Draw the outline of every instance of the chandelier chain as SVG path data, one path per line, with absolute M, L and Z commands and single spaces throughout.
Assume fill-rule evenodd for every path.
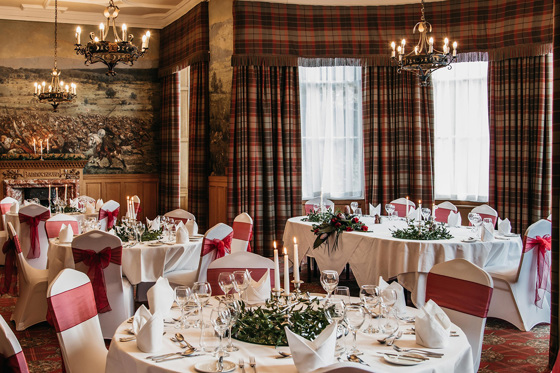
M 421 10 L 421 21 L 424 22 L 425 22 L 424 7 L 424 0 L 422 0 L 421 5 L 422 5 Z
M 55 31 L 54 46 L 54 67 L 56 70 L 57 66 L 57 49 L 58 45 L 57 40 L 57 24 L 58 26 L 57 19 L 57 1 L 59 0 L 55 0 L 55 23 L 54 27 Z

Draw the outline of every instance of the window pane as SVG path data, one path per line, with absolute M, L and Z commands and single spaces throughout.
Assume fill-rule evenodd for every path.
M 488 62 L 454 63 L 452 69 L 440 69 L 432 74 L 432 83 L 434 90 L 435 120 L 434 186 L 436 199 L 448 199 L 487 202 L 489 190 L 489 135 L 488 112 L 487 77 Z
M 320 196 L 322 190 L 324 198 L 340 199 L 359 198 L 363 197 L 363 150 L 361 66 L 338 66 L 336 67 L 299 67 L 302 138 L 302 198 L 309 199 Z

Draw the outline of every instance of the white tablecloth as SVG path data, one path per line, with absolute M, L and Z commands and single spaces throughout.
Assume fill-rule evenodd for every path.
M 289 257 L 293 260 L 293 236 L 297 237 L 299 258 L 304 258 L 306 254 L 312 254 L 321 270 L 332 269 L 341 273 L 348 262 L 359 285 L 368 284 L 377 284 L 379 275 L 386 279 L 398 277 L 400 283 L 412 293 L 412 299 L 417 306 L 421 306 L 424 302 L 426 275 L 435 264 L 457 258 L 463 258 L 483 268 L 494 266 L 518 266 L 523 248 L 520 236 L 486 242 L 462 242 L 473 234 L 468 227 L 448 228 L 454 238 L 446 240 L 436 240 L 428 241 L 395 239 L 391 235 L 391 230 L 406 228 L 406 222 L 401 220 L 390 221 L 384 218 L 382 224 L 374 224 L 373 218 L 365 217 L 361 219 L 368 227 L 371 233 L 346 232 L 340 235 L 337 251 L 333 251 L 334 235 L 329 238 L 330 254 L 325 244 L 313 250 L 313 243 L 316 237 L 311 231 L 311 223 L 301 221 L 303 217 L 296 217 L 288 220 L 284 233 L 284 246 L 288 247 Z
M 200 328 L 191 328 L 184 330 L 175 329 L 173 325 L 165 324 L 166 333 L 163 337 L 163 348 L 156 353 L 144 353 L 137 349 L 136 341 L 126 342 L 120 342 L 118 338 L 130 336 L 125 330 L 131 327 L 130 323 L 125 322 L 118 328 L 110 346 L 107 361 L 106 373 L 147 373 L 180 372 L 195 372 L 194 365 L 203 361 L 216 360 L 209 354 L 196 357 L 191 357 L 160 363 L 156 363 L 145 357 L 171 352 L 180 351 L 179 347 L 169 339 L 179 330 L 188 342 L 197 347 L 199 346 Z M 394 352 L 393 348 L 379 344 L 376 340 L 380 335 L 357 334 L 358 347 L 364 354 L 360 357 L 371 366 L 372 371 L 390 373 L 394 372 L 435 373 L 473 373 L 471 348 L 464 334 L 459 327 L 453 326 L 451 330 L 456 330 L 460 336 L 451 338 L 448 348 L 435 350 L 446 354 L 440 359 L 435 358 L 414 366 L 400 366 L 392 365 L 384 361 L 383 357 L 375 352 Z M 257 372 L 262 373 L 297 373 L 292 358 L 276 359 L 277 353 L 274 347 L 258 345 L 237 341 L 233 341 L 240 349 L 236 352 L 230 352 L 230 356 L 224 359 L 237 363 L 241 357 L 245 360 L 245 372 L 250 373 L 254 371 L 248 365 L 249 356 L 255 356 L 257 364 Z M 400 346 L 406 348 L 412 347 L 423 348 L 415 343 L 415 335 L 404 335 L 396 342 Z M 204 316 L 207 321 L 212 308 L 204 308 Z M 351 346 L 351 332 L 346 339 L 346 346 Z M 413 315 L 419 311 L 408 307 L 408 313 Z M 402 324 L 403 329 L 410 328 L 414 324 Z M 237 368 L 235 372 L 241 371 Z
M 147 243 L 141 243 L 131 247 L 123 246 L 122 259 L 122 267 L 123 273 L 133 286 L 143 282 L 154 282 L 165 273 L 177 270 L 192 270 L 198 268 L 202 243 L 201 239 L 184 244 L 160 244 L 156 246 L 151 246 Z M 75 268 L 75 266 L 70 243 L 59 243 L 57 238 L 49 240 L 48 260 L 47 265 L 49 283 L 53 280 L 60 271 L 65 268 Z

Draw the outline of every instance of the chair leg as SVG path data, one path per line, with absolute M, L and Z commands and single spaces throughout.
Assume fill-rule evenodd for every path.
M 307 256 L 307 282 L 310 283 L 311 281 L 311 274 L 312 276 L 311 269 L 311 257 Z
M 350 278 L 350 268 L 349 263 L 347 263 L 345 268 L 346 272 L 346 280 L 349 280 Z

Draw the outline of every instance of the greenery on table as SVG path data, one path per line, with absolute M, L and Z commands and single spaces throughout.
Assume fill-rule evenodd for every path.
M 428 221 L 417 223 L 416 224 L 413 218 L 409 223 L 407 228 L 391 231 L 392 237 L 401 239 L 418 240 L 441 240 L 454 238 L 446 228 L 444 224 L 432 221 Z
M 81 211 L 81 210 L 75 207 L 67 206 L 66 205 L 63 209 L 63 213 L 80 213 Z M 51 204 L 50 209 L 51 209 L 51 213 L 55 213 L 57 209 L 56 205 L 55 204 Z
M 338 212 L 334 213 L 329 210 L 326 212 L 310 212 L 306 219 L 305 217 L 303 221 L 315 222 L 319 224 L 313 224 L 311 231 L 317 236 L 313 244 L 314 249 L 325 243 L 329 252 L 331 251 L 336 251 L 337 247 L 338 247 L 339 235 L 344 232 L 359 231 L 364 232 L 368 231 L 368 227 L 355 215 Z M 335 234 L 335 240 L 331 248 L 328 244 L 328 238 L 333 234 Z
M 136 237 L 136 234 L 129 225 L 127 225 L 121 222 L 115 225 L 114 229 L 116 235 L 120 238 L 122 242 L 128 242 L 131 235 Z M 157 240 L 161 238 L 163 230 L 160 229 L 155 231 L 151 230 L 145 230 L 142 235 L 142 242 L 151 241 Z
M 265 345 L 284 346 L 288 345 L 284 327 L 288 326 L 291 331 L 307 339 L 312 340 L 318 336 L 329 323 L 325 315 L 324 309 L 318 298 L 311 300 L 302 298 L 290 306 L 284 304 L 280 305 L 272 301 L 267 301 L 264 306 L 253 308 L 248 307 L 242 301 L 240 315 L 232 330 L 232 336 L 239 340 L 252 343 Z

